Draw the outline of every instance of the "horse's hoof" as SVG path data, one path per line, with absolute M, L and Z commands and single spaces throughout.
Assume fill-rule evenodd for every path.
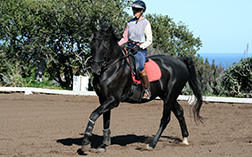
M 103 144 L 97 148 L 97 151 L 101 153 L 107 152 L 106 151 L 106 149 L 107 145 L 105 144 Z
M 152 151 L 154 148 L 149 145 L 144 146 L 146 147 L 142 146 L 144 147 L 141 146 L 136 148 L 136 150 L 143 151 Z
M 151 147 L 149 144 L 146 146 L 146 150 L 151 151 L 155 148 Z
M 90 144 L 86 145 L 82 145 L 81 150 L 84 152 L 86 152 L 90 150 L 91 146 Z
M 182 142 L 182 144 L 187 145 L 189 145 L 187 138 L 184 138 Z
M 97 148 L 97 151 L 100 153 L 105 153 L 106 152 L 106 148 Z

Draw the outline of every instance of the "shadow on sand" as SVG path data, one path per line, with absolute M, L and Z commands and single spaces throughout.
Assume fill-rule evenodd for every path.
M 129 134 L 127 135 L 123 135 L 119 136 L 111 137 L 111 145 L 115 145 L 126 146 L 130 144 L 137 143 L 149 144 L 153 139 L 153 137 L 143 136 L 138 136 L 133 134 Z M 58 138 L 57 143 L 60 143 L 66 146 L 78 145 L 80 146 L 82 145 L 83 137 L 81 138 L 71 138 L 59 139 Z M 102 143 L 103 141 L 103 136 L 98 136 L 100 135 L 93 134 L 91 138 L 90 137 L 91 144 L 91 148 L 97 149 Z M 163 138 L 174 141 L 175 143 L 180 142 L 181 142 L 181 139 L 167 136 L 163 136 L 160 138 Z M 81 150 L 79 150 L 77 151 L 79 155 L 84 155 L 86 154 L 82 154 Z M 159 142 L 165 141 L 160 139 Z
M 143 136 L 139 136 L 131 134 L 127 135 L 125 135 L 119 136 L 111 137 L 111 145 L 116 145 L 125 146 L 129 144 L 138 143 L 146 143 L 144 144 L 150 143 L 153 138 L 151 137 Z M 60 143 L 66 146 L 70 146 L 74 144 L 77 145 L 81 146 L 82 144 L 83 138 L 68 138 L 64 139 L 59 139 L 58 138 L 57 143 Z M 103 140 L 103 136 L 98 136 L 100 135 L 93 134 L 91 138 L 90 137 L 91 144 L 91 148 L 97 148 L 101 145 Z

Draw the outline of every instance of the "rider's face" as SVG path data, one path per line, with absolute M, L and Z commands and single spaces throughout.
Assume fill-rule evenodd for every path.
M 137 18 L 139 18 L 143 12 L 143 10 L 138 8 L 132 8 L 134 16 Z

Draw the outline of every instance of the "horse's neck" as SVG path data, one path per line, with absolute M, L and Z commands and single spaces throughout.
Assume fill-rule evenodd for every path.
M 121 49 L 117 43 L 113 43 L 111 46 L 110 59 L 109 57 L 110 61 L 110 62 L 114 62 L 118 60 L 119 59 L 123 58 L 124 57 Z

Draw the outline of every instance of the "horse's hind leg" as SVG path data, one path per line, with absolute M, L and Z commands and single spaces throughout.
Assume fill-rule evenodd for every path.
M 184 115 L 183 109 L 178 102 L 176 102 L 172 109 L 173 112 L 178 120 L 180 125 L 181 131 L 183 138 L 183 139 L 182 143 L 186 145 L 190 145 L 189 144 L 187 140 L 187 138 L 189 135 L 186 124 L 185 120 Z
M 159 129 L 153 140 L 147 147 L 147 149 L 151 149 L 156 147 L 154 146 L 156 146 L 158 141 L 161 136 L 161 135 L 166 127 L 170 120 L 171 111 L 172 103 L 176 103 L 174 102 L 166 102 L 166 100 L 164 100 L 163 116 L 162 117 Z M 171 105 L 168 105 L 169 104 Z

